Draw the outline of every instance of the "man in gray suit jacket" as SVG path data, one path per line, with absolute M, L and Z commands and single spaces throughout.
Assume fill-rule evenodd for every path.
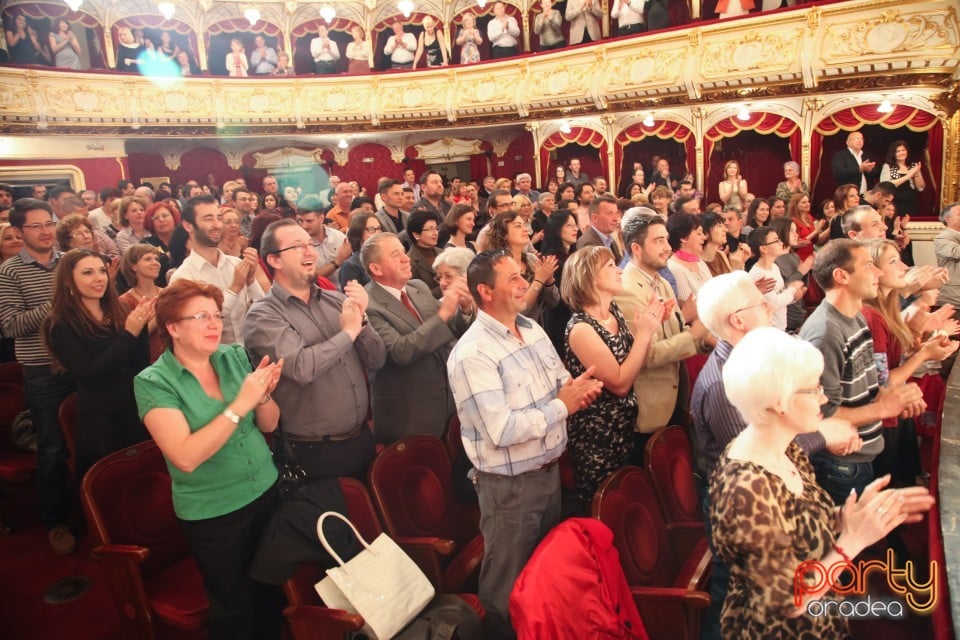
M 369 298 L 367 313 L 371 325 L 380 336 L 387 350 L 387 363 L 372 375 L 371 395 L 375 436 L 378 442 L 388 444 L 412 435 L 425 434 L 441 437 L 455 406 L 447 378 L 446 362 L 456 338 L 463 334 L 474 318 L 473 301 L 463 277 L 448 287 L 440 301 L 434 298 L 427 283 L 411 279 L 410 260 L 396 234 L 384 232 L 370 238 L 361 248 L 360 259 L 373 280 L 366 285 Z

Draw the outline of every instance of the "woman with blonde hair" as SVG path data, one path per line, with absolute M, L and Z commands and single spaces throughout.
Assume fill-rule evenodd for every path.
M 361 74 L 370 72 L 371 45 L 369 40 L 365 38 L 364 29 L 359 25 L 354 25 L 350 30 L 353 40 L 347 46 L 345 55 L 349 62 L 347 72 L 349 74 Z
M 599 485 L 606 476 L 628 464 L 628 456 L 634 445 L 634 428 L 637 412 L 637 399 L 633 390 L 633 382 L 645 362 L 652 337 L 666 319 L 674 301 L 666 305 L 655 299 L 646 307 L 637 309 L 633 323 L 640 333 L 635 337 L 613 298 L 622 291 L 621 272 L 610 249 L 600 246 L 588 246 L 575 251 L 565 262 L 562 275 L 561 297 L 573 312 L 566 328 L 564 340 L 564 363 L 571 375 L 578 376 L 594 366 L 594 377 L 603 383 L 603 392 L 588 408 L 568 417 L 567 429 L 575 484 L 582 507 L 586 512 Z
M 413 68 L 417 68 L 418 62 L 426 53 L 425 64 L 427 68 L 447 66 L 448 62 L 448 55 L 442 39 L 442 31 L 437 28 L 437 24 L 434 18 L 428 15 L 422 21 L 423 30 L 418 37 L 418 44 L 413 63 Z
M 741 176 L 739 164 L 736 160 L 730 160 L 725 163 L 723 170 L 723 177 L 718 186 L 719 196 L 724 205 L 733 205 L 742 208 L 749 192 L 747 180 Z
M 479 31 L 476 26 L 476 19 L 473 13 L 468 12 L 463 15 L 461 29 L 456 40 L 456 44 L 461 47 L 460 56 L 460 60 L 461 64 L 472 64 L 481 61 L 479 46 L 483 43 L 483 39 Z
M 19 253 L 23 246 L 23 244 L 19 230 L 8 222 L 0 223 L 0 264 Z

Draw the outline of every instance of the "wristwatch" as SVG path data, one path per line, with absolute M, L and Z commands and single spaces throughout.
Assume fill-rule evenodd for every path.
M 242 417 L 228 406 L 221 414 L 234 424 L 238 424 Z

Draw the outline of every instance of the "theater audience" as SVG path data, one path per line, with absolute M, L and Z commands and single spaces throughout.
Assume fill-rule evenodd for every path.
M 934 249 L 938 266 L 948 270 L 948 280 L 942 287 L 940 291 L 940 303 L 951 304 L 956 308 L 960 308 L 960 203 L 952 203 L 944 207 L 940 214 L 940 220 L 945 227 L 934 239 Z
M 755 229 L 768 225 L 771 219 L 769 202 L 761 198 L 755 198 L 748 207 L 747 212 L 746 222 L 743 228 L 743 235 L 748 236 Z
M 922 162 L 910 162 L 910 152 L 904 140 L 896 140 L 890 146 L 884 163 L 881 168 L 879 178 L 880 182 L 890 182 L 895 188 L 893 203 L 898 214 L 911 216 L 917 214 L 917 195 L 925 189 L 925 183 L 922 171 Z
M 469 249 L 455 247 L 446 249 L 438 255 L 434 262 L 433 267 L 437 274 L 437 281 L 443 294 L 456 282 L 459 277 L 465 277 L 470 263 L 476 254 Z
M 468 238 L 474 233 L 476 219 L 476 208 L 470 204 L 458 204 L 453 206 L 447 215 L 444 224 L 446 231 L 450 236 L 444 248 L 465 248 L 477 254 L 476 244 Z
M 257 282 L 258 258 L 257 251 L 249 247 L 243 251 L 243 259 L 226 256 L 218 247 L 223 232 L 222 215 L 215 198 L 201 195 L 190 199 L 183 211 L 181 224 L 189 236 L 191 252 L 174 272 L 170 280 L 171 284 L 179 279 L 186 279 L 213 284 L 223 293 L 223 301 L 217 305 L 223 307 L 222 327 L 217 333 L 225 344 L 242 343 L 244 319 L 252 303 L 264 296 L 262 286 Z
M 250 54 L 249 66 L 252 70 L 252 75 L 262 75 L 267 76 L 272 75 L 277 67 L 278 58 L 276 50 L 272 47 L 268 47 L 263 36 L 258 34 L 254 40 L 254 47 Z
M 480 571 L 478 596 L 486 611 L 484 622 L 488 638 L 514 638 L 509 619 L 509 598 L 513 583 L 541 539 L 561 520 L 559 459 L 565 447 L 567 418 L 589 405 L 601 392 L 601 383 L 591 378 L 592 370 L 574 380 L 560 364 L 560 359 L 542 328 L 521 314 L 528 285 L 522 274 L 523 265 L 501 250 L 480 253 L 471 264 L 467 276 L 470 291 L 479 309 L 477 319 L 456 344 L 448 361 L 448 375 L 460 420 L 464 450 L 475 470 L 473 476 L 479 499 L 481 532 L 484 539 L 485 552 Z
M 796 251 L 801 259 L 804 260 L 813 255 L 814 248 L 821 245 L 827 241 L 829 233 L 829 229 L 826 223 L 820 220 L 815 220 L 811 212 L 812 206 L 810 197 L 805 194 L 796 194 L 789 199 L 787 215 L 795 224 L 799 239 Z
M 810 195 L 810 191 L 808 185 L 800 179 L 800 174 L 801 168 L 798 162 L 792 161 L 785 162 L 783 166 L 785 180 L 777 184 L 775 195 L 784 200 L 788 201 L 795 195 Z
M 274 432 L 279 420 L 279 408 L 270 395 L 277 385 L 283 363 L 262 358 L 254 371 L 243 347 L 220 337 L 223 321 L 223 292 L 216 286 L 181 278 L 162 291 L 156 301 L 156 320 L 167 348 L 157 361 L 134 378 L 134 388 L 141 418 L 166 459 L 172 482 L 173 505 L 189 547 L 204 578 L 204 589 L 210 603 L 208 626 L 211 639 L 246 638 L 278 638 L 280 620 L 274 590 L 252 580 L 247 574 L 261 534 L 279 500 L 275 486 L 278 475 L 268 446 L 259 431 Z M 186 218 L 193 218 L 194 198 L 184 212 Z
M 813 254 L 802 261 L 795 249 L 799 241 L 796 225 L 792 219 L 784 217 L 771 222 L 770 227 L 788 250 L 774 260 L 784 283 L 789 287 L 794 282 L 798 282 L 802 285 L 801 292 L 805 291 L 808 280 L 807 276 L 813 268 L 814 260 Z M 806 309 L 803 294 L 787 306 L 786 313 L 786 330 L 790 333 L 796 333 L 806 318 Z
M 429 210 L 421 209 L 412 212 L 408 221 L 407 229 L 412 242 L 407 255 L 412 273 L 412 278 L 425 283 L 434 297 L 439 299 L 442 294 L 432 265 L 442 250 L 437 246 L 442 220 L 439 215 Z
M 167 283 L 166 274 L 171 266 L 170 247 L 174 232 L 180 223 L 180 211 L 168 201 L 154 203 L 147 211 L 144 220 L 144 225 L 151 235 L 144 239 L 144 243 L 159 248 L 158 255 L 160 263 L 160 270 L 156 283 L 160 287 L 165 287 Z M 129 285 L 133 285 L 133 281 L 128 281 Z
M 133 392 L 133 377 L 149 364 L 149 349 L 145 327 L 154 317 L 156 299 L 143 300 L 130 311 L 119 302 L 107 264 L 101 256 L 88 249 L 76 249 L 66 252 L 59 262 L 50 313 L 45 319 L 41 331 L 54 362 L 74 380 L 77 387 L 73 460 L 78 484 L 91 465 L 108 454 L 146 439 L 147 435 L 139 419 Z
M 852 489 L 862 496 L 865 487 L 875 478 L 872 462 L 883 449 L 881 420 L 898 416 L 912 417 L 923 412 L 925 408 L 920 389 L 913 383 L 881 387 L 875 360 L 859 356 L 864 351 L 873 352 L 872 336 L 861 312 L 864 300 L 877 297 L 880 272 L 863 243 L 841 239 L 829 242 L 817 253 L 814 263 L 814 277 L 825 293 L 825 298 L 811 314 L 801 328 L 799 336 L 822 352 L 825 362 L 820 381 L 825 394 L 821 409 L 824 416 L 845 419 L 857 426 L 864 445 L 855 453 L 839 456 L 824 451 L 811 458 L 818 482 L 838 505 L 843 504 Z
M 283 416 L 282 438 L 289 444 L 293 458 L 308 480 L 347 477 L 363 480 L 375 453 L 375 441 L 367 422 L 369 399 L 366 380 L 367 372 L 379 370 L 385 364 L 386 354 L 383 343 L 370 324 L 363 322 L 368 302 L 367 292 L 355 282 L 348 282 L 343 293 L 318 289 L 316 282 L 317 253 L 308 233 L 291 220 L 279 220 L 269 226 L 263 236 L 262 251 L 274 273 L 274 282 L 268 294 L 251 307 L 245 326 L 245 344 L 255 357 L 267 356 L 284 359 L 283 372 L 274 394 Z
M 66 19 L 61 17 L 53 20 L 54 27 L 49 34 L 49 41 L 50 49 L 53 54 L 55 67 L 76 70 L 81 70 L 81 60 L 80 56 L 82 52 L 76 35 L 72 32 L 70 24 Z
M 240 229 L 240 218 L 238 213 L 233 208 L 221 208 L 223 229 L 220 241 L 217 246 L 225 255 L 239 258 L 243 255 L 243 250 L 248 246 L 249 238 L 241 234 Z
M 384 48 L 384 55 L 390 59 L 392 69 L 411 69 L 413 66 L 414 59 L 417 48 L 417 38 L 411 33 L 405 33 L 402 22 L 396 21 L 392 23 L 393 34 L 388 39 Z
M 594 378 L 603 383 L 603 391 L 592 405 L 568 418 L 567 430 L 575 484 L 582 511 L 586 513 L 597 489 L 607 475 L 627 465 L 629 454 L 634 444 L 633 432 L 636 419 L 638 399 L 634 392 L 633 383 L 644 363 L 654 334 L 672 310 L 673 304 L 653 300 L 644 308 L 636 307 L 632 324 L 639 333 L 633 334 L 613 297 L 622 291 L 621 272 L 610 249 L 602 246 L 590 246 L 579 249 L 568 258 L 563 269 L 562 299 L 573 312 L 565 334 L 564 364 L 572 376 L 579 376 L 592 368 Z
M 816 430 L 824 391 L 820 384 L 824 358 L 813 345 L 793 339 L 774 329 L 761 327 L 749 332 L 732 351 L 723 369 L 723 384 L 731 402 L 743 416 L 748 426 L 733 440 L 721 456 L 710 479 L 711 522 L 714 547 L 721 560 L 730 568 L 729 590 L 720 616 L 723 638 L 750 638 L 765 637 L 798 638 L 807 636 L 835 640 L 849 637 L 846 619 L 841 616 L 814 616 L 804 607 L 813 599 L 833 599 L 831 579 L 804 574 L 799 595 L 794 575 L 804 561 L 816 560 L 827 566 L 851 560 L 902 523 L 919 521 L 934 502 L 926 488 L 885 490 L 890 478 L 881 478 L 858 491 L 844 494 L 841 511 L 832 505 L 826 492 L 816 483 L 809 459 L 793 439 Z
M 568 209 L 562 209 L 553 213 L 548 220 L 544 232 L 544 236 L 541 246 L 541 256 L 552 256 L 556 258 L 558 266 L 555 276 L 558 290 L 562 290 L 562 278 L 563 266 L 568 258 L 576 248 L 577 236 L 579 230 L 576 219 L 576 215 Z M 544 311 L 543 326 L 559 354 L 564 352 L 566 326 L 572 313 L 570 308 L 563 300 L 561 299 L 555 307 Z
M 723 170 L 723 180 L 718 184 L 719 195 L 720 199 L 724 205 L 731 205 L 741 207 L 745 206 L 744 202 L 749 191 L 747 180 L 741 176 L 739 164 L 736 160 L 730 160 L 725 163 Z
M 145 228 L 145 215 L 148 204 L 146 200 L 136 196 L 128 196 L 121 199 L 118 206 L 118 217 L 120 224 L 123 228 L 116 234 L 116 245 L 121 254 L 133 244 L 141 242 L 152 234 Z
M 751 251 L 758 259 L 749 271 L 750 278 L 755 282 L 766 279 L 774 280 L 774 287 L 764 295 L 772 314 L 771 326 L 782 331 L 787 330 L 787 306 L 802 298 L 804 287 L 802 280 L 793 280 L 787 285 L 775 261 L 789 252 L 789 239 L 784 241 L 772 227 L 761 227 L 751 232 L 749 239 Z M 781 218 L 782 221 L 790 218 Z
M 702 228 L 704 235 L 704 242 L 701 252 L 701 259 L 708 268 L 712 277 L 725 273 L 729 273 L 733 268 L 732 261 L 724 250 L 727 245 L 728 235 L 726 225 L 724 221 L 724 216 L 718 213 L 707 213 L 702 216 Z M 743 252 L 737 252 L 741 254 L 738 258 L 737 263 L 743 265 Z
M 341 291 L 352 280 L 356 280 L 361 286 L 365 286 L 370 280 L 369 275 L 361 264 L 359 254 L 362 244 L 374 235 L 383 231 L 379 220 L 375 214 L 364 212 L 358 209 L 351 214 L 348 230 L 346 235 L 352 251 L 351 255 L 342 265 L 338 274 L 338 281 Z
M 701 321 L 693 319 L 688 330 L 681 314 L 675 306 L 660 326 L 643 367 L 634 382 L 634 390 L 639 400 L 634 447 L 630 454 L 630 464 L 642 466 L 644 445 L 654 431 L 674 422 L 670 419 L 678 409 L 686 411 L 688 395 L 680 386 L 680 371 L 681 361 L 698 353 L 698 348 L 704 345 L 707 333 Z M 668 239 L 668 232 L 663 220 L 658 216 L 640 214 L 631 216 L 623 229 L 623 239 L 631 260 L 624 269 L 623 290 L 614 297 L 627 320 L 631 334 L 638 335 L 643 332 L 632 324 L 638 309 L 646 309 L 654 299 L 669 304 L 676 299 L 673 289 L 659 272 L 665 268 L 672 252 Z
M 14 17 L 13 29 L 7 29 L 5 33 L 7 46 L 9 51 L 10 60 L 17 64 L 32 65 L 49 64 L 51 60 L 49 50 L 39 39 L 38 33 L 34 27 L 29 25 L 24 14 L 18 12 Z
M 225 66 L 230 77 L 248 77 L 249 64 L 242 41 L 236 37 L 230 40 L 230 52 L 227 53 L 225 59 Z
M 163 272 L 160 250 L 146 243 L 140 243 L 130 247 L 121 258 L 119 269 L 130 288 L 118 298 L 128 313 L 132 313 L 140 303 L 157 297 L 162 287 L 157 284 Z M 151 364 L 157 359 L 165 347 L 155 320 L 151 319 L 148 323 L 149 351 Z
M 678 298 L 681 305 L 695 297 L 701 286 L 712 276 L 708 267 L 701 257 L 705 238 L 699 214 L 676 213 L 666 222 L 670 246 L 673 250 L 673 255 L 669 258 L 668 265 L 677 282 Z
M 473 301 L 467 288 L 465 277 L 459 276 L 448 285 L 440 302 L 429 288 L 437 282 L 418 280 L 411 273 L 412 262 L 404 252 L 402 244 L 394 234 L 382 233 L 374 236 L 361 247 L 361 261 L 373 280 L 365 287 L 369 297 L 367 313 L 371 325 L 381 338 L 387 353 L 386 363 L 373 374 L 370 389 L 375 435 L 378 442 L 388 444 L 412 435 L 425 434 L 441 437 L 455 408 L 447 379 L 447 359 L 454 342 L 473 321 Z M 432 393 L 423 396 L 423 389 L 432 389 Z
M 4 261 L 0 268 L 0 330 L 5 337 L 14 339 L 16 358 L 23 367 L 24 396 L 30 411 L 37 444 L 37 478 L 41 523 L 47 531 L 51 547 L 56 554 L 70 554 L 76 549 L 76 541 L 67 524 L 69 505 L 67 486 L 66 447 L 57 417 L 60 404 L 75 388 L 74 380 L 53 366 L 52 360 L 43 343 L 40 326 L 50 309 L 56 270 L 62 254 L 55 248 L 55 226 L 52 207 L 48 203 L 32 198 L 16 200 L 9 216 L 10 224 L 20 231 L 23 247 L 20 253 Z
M 8 222 L 0 223 L 0 264 L 13 257 L 19 254 L 23 246 L 19 230 Z
M 624 36 L 642 33 L 645 29 L 644 19 L 645 3 L 638 0 L 615 0 L 611 12 L 611 17 L 617 21 L 617 35 Z
M 442 38 L 442 32 L 437 27 L 435 19 L 430 16 L 425 16 L 422 22 L 423 30 L 419 35 L 417 47 L 412 67 L 417 68 L 420 59 L 425 56 L 425 64 L 426 68 L 446 66 L 450 60 Z
M 786 201 L 783 199 L 775 196 L 767 200 L 770 208 L 770 219 L 776 219 L 786 214 Z
M 521 313 L 536 322 L 541 322 L 544 311 L 556 307 L 560 299 L 554 276 L 559 264 L 555 256 L 546 255 L 541 258 L 527 251 L 531 240 L 529 226 L 521 215 L 513 211 L 499 214 L 490 222 L 489 249 L 506 251 L 520 267 L 522 277 L 529 285 L 523 297 L 523 308 Z
M 372 57 L 370 41 L 366 39 L 363 28 L 358 25 L 354 25 L 350 31 L 353 39 L 347 46 L 345 55 L 348 61 L 347 74 L 353 74 L 370 73 L 370 60 Z
M 518 47 L 520 31 L 516 18 L 507 15 L 505 4 L 499 1 L 494 3 L 493 8 L 494 15 L 487 25 L 487 38 L 491 45 L 491 59 L 498 59 L 517 55 L 519 52 Z
M 567 0 L 564 18 L 569 22 L 569 42 L 570 46 L 584 43 L 595 42 L 601 38 L 600 21 L 603 16 L 603 9 L 596 0 Z
M 337 73 L 339 69 L 340 52 L 338 43 L 329 37 L 327 26 L 321 23 L 317 28 L 317 37 L 311 39 L 310 46 L 310 54 L 314 61 L 315 67 L 315 73 L 319 75 L 327 75 Z
M 553 0 L 540 0 L 540 11 L 535 16 L 533 30 L 539 39 L 540 51 L 549 51 L 565 47 L 565 42 L 561 27 L 563 19 L 559 11 L 553 8 Z M 563 182 L 563 176 L 560 176 L 560 181 Z

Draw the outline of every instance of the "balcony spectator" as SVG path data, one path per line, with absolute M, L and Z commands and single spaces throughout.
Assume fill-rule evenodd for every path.
M 328 30 L 325 25 L 318 26 L 318 33 L 317 37 L 312 39 L 310 45 L 310 52 L 315 64 L 315 73 L 319 75 L 328 75 L 338 73 L 338 65 L 340 58 L 340 51 L 337 43 L 329 37 Z
M 534 23 L 534 32 L 539 36 L 540 48 L 541 51 L 547 51 L 562 48 L 565 44 L 563 35 L 561 30 L 562 20 L 562 16 L 557 10 L 553 9 L 553 0 L 540 0 L 541 11 L 536 17 Z
M 417 47 L 417 38 L 411 33 L 406 33 L 401 22 L 395 21 L 392 25 L 394 35 L 390 36 L 384 48 L 384 54 L 390 58 L 391 62 L 390 68 L 395 69 L 408 69 L 412 68 Z
M 487 29 L 488 40 L 491 44 L 492 58 L 496 59 L 514 56 L 518 54 L 518 39 L 520 35 L 520 30 L 515 17 L 506 15 L 506 10 L 503 2 L 496 2 L 493 7 L 494 17 L 488 24 Z
M 456 40 L 456 44 L 461 47 L 460 58 L 461 64 L 471 64 L 481 61 L 479 47 L 484 40 L 476 26 L 476 20 L 474 14 L 470 13 L 466 13 L 463 17 L 462 22 L 462 27 Z
M 369 40 L 365 38 L 363 28 L 358 25 L 354 25 L 351 29 L 351 33 L 353 40 L 347 45 L 346 56 L 349 62 L 347 72 L 350 74 L 361 74 L 370 72 L 371 45 Z
M 599 20 L 603 17 L 603 12 L 598 0 L 568 0 L 566 5 L 565 18 L 570 24 L 569 31 L 569 45 L 573 45 L 594 42 L 600 39 L 601 32 Z
M 252 70 L 252 75 L 272 75 L 277 66 L 278 60 L 277 52 L 274 48 L 266 46 L 265 38 L 261 35 L 257 35 L 254 41 L 254 49 L 250 52 L 249 66 Z

